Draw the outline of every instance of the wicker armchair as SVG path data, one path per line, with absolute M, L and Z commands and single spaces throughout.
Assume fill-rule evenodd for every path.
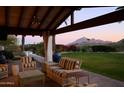
M 81 72 L 80 66 L 80 62 L 78 60 L 67 58 L 62 58 L 58 64 L 53 63 L 49 63 L 47 64 L 46 62 L 47 66 L 47 76 L 58 83 L 62 86 L 65 86 L 69 84 L 69 82 L 68 78 L 73 77 L 75 73 L 79 72 L 80 70 Z
M 8 64 L 0 64 L 0 79 L 7 77 L 8 77 Z
M 33 61 L 31 57 L 25 56 L 26 57 L 21 57 L 21 61 L 22 71 L 31 70 L 37 69 L 36 68 L 36 61 Z

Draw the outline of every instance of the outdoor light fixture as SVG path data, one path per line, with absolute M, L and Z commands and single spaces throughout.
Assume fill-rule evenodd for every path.
M 36 16 L 34 16 L 32 22 L 32 24 L 39 24 L 37 25 L 41 24 L 40 21 L 40 17 Z

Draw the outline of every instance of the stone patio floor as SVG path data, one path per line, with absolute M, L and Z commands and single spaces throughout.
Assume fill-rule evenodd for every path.
M 89 73 L 90 81 L 90 83 L 94 83 L 97 84 L 97 87 L 124 87 L 124 82 L 119 81 L 105 76 L 91 72 L 83 70 L 84 71 L 88 73 Z M 0 82 L 6 81 L 10 82 L 8 81 L 14 81 L 11 71 L 11 68 L 13 64 L 18 64 L 19 66 L 19 68 L 20 66 L 21 68 L 20 63 L 19 61 L 14 61 L 16 62 L 10 62 L 9 67 L 9 77 L 4 79 L 0 79 Z M 47 78 L 46 80 L 45 87 L 60 87 L 60 85 L 59 85 L 55 82 Z M 81 77 L 80 80 L 80 84 L 88 83 L 86 82 L 88 81 L 87 77 Z M 40 69 L 41 67 L 41 63 L 37 62 L 37 69 Z M 40 84 L 37 84 L 40 82 L 35 82 L 37 83 L 33 84 L 33 86 L 38 86 L 39 88 Z M 31 84 L 27 86 L 32 86 L 32 84 Z

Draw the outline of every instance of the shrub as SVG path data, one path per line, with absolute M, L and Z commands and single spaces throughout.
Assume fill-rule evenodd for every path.
M 14 57 L 13 53 L 10 51 L 2 51 L 4 56 L 7 58 L 5 59 L 13 59 Z
M 115 52 L 116 50 L 116 49 L 110 46 L 98 45 L 90 47 L 92 48 L 93 52 Z

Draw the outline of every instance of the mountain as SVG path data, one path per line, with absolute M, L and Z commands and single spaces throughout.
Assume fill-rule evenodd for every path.
M 119 40 L 119 41 L 112 44 L 110 45 L 113 46 L 117 49 L 117 50 L 121 52 L 124 51 L 124 39 L 123 39 Z
M 96 45 L 104 45 L 112 43 L 111 41 L 105 41 L 98 39 L 90 39 L 85 37 L 81 37 L 83 38 L 78 39 L 75 41 L 67 45 L 74 45 L 78 46 L 89 45 L 87 46 Z
M 115 43 L 115 44 L 124 46 L 124 39 L 121 39 L 121 40 Z

